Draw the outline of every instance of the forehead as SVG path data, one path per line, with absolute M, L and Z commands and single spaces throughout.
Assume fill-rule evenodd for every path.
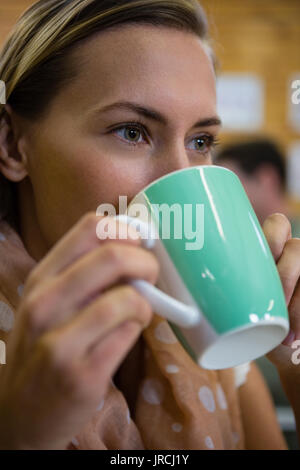
M 92 106 L 96 103 L 102 103 L 105 98 L 105 105 L 115 99 L 131 99 L 151 105 L 162 105 L 166 102 L 175 111 L 179 104 L 188 108 L 194 107 L 199 103 L 204 112 L 212 112 L 215 106 L 215 78 L 212 64 L 200 39 L 195 34 L 166 27 L 160 27 L 148 25 L 127 25 L 98 33 L 78 46 L 74 52 L 73 57 L 79 64 L 79 73 L 69 90 L 71 99 L 77 96 L 77 106 Z

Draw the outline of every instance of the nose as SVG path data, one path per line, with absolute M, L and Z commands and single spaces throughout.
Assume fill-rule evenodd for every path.
M 167 174 L 172 172 L 190 167 L 191 163 L 185 147 L 180 145 L 170 145 L 165 147 L 163 151 L 158 155 L 157 162 L 159 162 L 159 171 L 161 175 Z

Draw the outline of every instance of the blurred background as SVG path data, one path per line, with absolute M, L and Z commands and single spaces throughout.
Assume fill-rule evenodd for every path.
M 281 212 L 287 215 L 292 224 L 292 235 L 300 238 L 300 91 L 295 97 L 296 85 L 300 90 L 300 0 L 242 0 L 202 0 L 201 2 L 207 14 L 214 46 L 218 61 L 217 87 L 219 112 L 224 126 L 220 138 L 220 145 L 215 149 L 214 162 L 235 171 L 242 182 L 261 224 L 270 213 Z M 293 412 L 283 390 L 275 367 L 265 356 L 256 361 L 268 384 L 275 404 L 279 422 L 287 440 L 290 449 L 299 449 Z
M 214 155 L 214 163 L 224 166 L 236 172 L 242 182 L 261 224 L 270 213 L 281 212 L 287 215 L 292 223 L 292 233 L 294 237 L 300 237 L 300 90 L 300 56 L 300 0 L 205 0 L 200 1 L 207 14 L 214 47 L 218 60 L 217 85 L 219 113 L 223 122 L 223 130 L 220 136 L 220 144 L 216 149 Z M 279 422 L 287 440 L 290 449 L 298 449 L 294 416 L 280 383 L 276 368 L 263 356 L 256 361 L 268 383 L 275 404 Z M 26 8 L 35 2 L 31 0 L 0 0 L 0 48 L 3 43 L 15 21 Z

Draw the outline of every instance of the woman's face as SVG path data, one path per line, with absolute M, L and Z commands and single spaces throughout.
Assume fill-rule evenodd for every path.
M 219 124 L 216 112 L 215 78 L 211 62 L 196 35 L 167 28 L 141 25 L 128 25 L 118 29 L 100 33 L 77 48 L 75 54 L 81 64 L 79 73 L 71 84 L 63 88 L 51 103 L 45 118 L 29 126 L 26 132 L 23 148 L 27 158 L 28 179 L 21 185 L 21 197 L 28 198 L 29 190 L 35 205 L 37 223 L 48 246 L 52 246 L 85 212 L 96 210 L 101 203 L 112 203 L 118 211 L 119 196 L 128 196 L 128 202 L 144 187 L 157 178 L 172 171 L 195 165 L 211 164 L 211 147 L 219 129 Z

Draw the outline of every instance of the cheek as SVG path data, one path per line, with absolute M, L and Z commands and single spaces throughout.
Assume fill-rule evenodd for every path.
M 98 150 L 97 154 L 94 152 L 81 153 L 80 157 L 81 163 L 78 163 L 79 158 L 76 158 L 77 163 L 71 166 L 69 177 L 77 186 L 77 193 L 86 203 L 90 207 L 97 208 L 99 204 L 106 203 L 113 204 L 117 210 L 118 206 L 119 196 L 127 196 L 128 200 L 135 196 L 148 182 L 149 166 L 143 158 L 133 157 L 120 154 L 116 155 L 115 154 L 101 153 Z
M 50 246 L 53 244 L 77 222 L 82 215 L 89 211 L 95 211 L 100 204 L 107 203 L 113 204 L 118 212 L 119 196 L 127 196 L 129 204 L 132 197 L 150 182 L 149 169 L 149 161 L 132 156 L 116 155 L 101 152 L 97 149 L 87 145 L 78 145 L 76 151 L 67 152 L 62 149 L 47 148 L 47 154 L 39 155 L 38 161 L 32 170 L 31 178 L 33 187 L 38 220 L 43 233 Z
M 74 155 L 73 163 L 70 167 L 71 179 L 77 181 L 79 193 L 82 194 L 82 198 L 88 201 L 89 207 L 97 208 L 101 203 L 111 203 L 118 211 L 119 196 L 127 196 L 128 202 L 144 187 L 153 179 L 152 174 L 154 170 L 153 162 L 143 152 L 138 150 L 128 151 L 128 149 L 116 148 L 103 143 L 93 142 L 88 145 L 82 145 L 81 150 Z

